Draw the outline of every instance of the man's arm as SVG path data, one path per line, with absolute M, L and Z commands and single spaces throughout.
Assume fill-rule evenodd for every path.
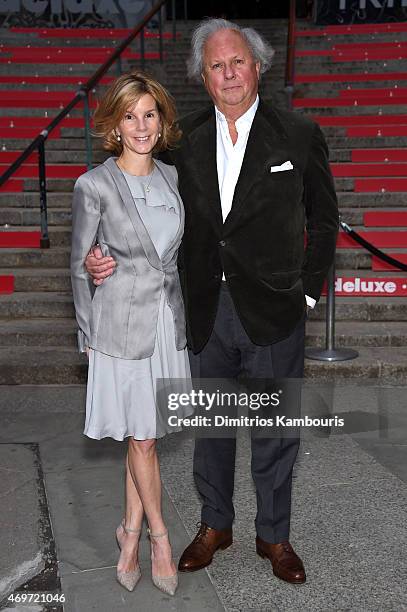
M 327 145 L 319 125 L 315 125 L 312 137 L 312 142 L 304 174 L 304 202 L 306 218 L 307 242 L 303 267 L 302 276 L 305 295 L 318 301 L 321 293 L 323 284 L 329 269 L 334 260 L 336 247 L 336 241 L 339 223 L 338 207 L 333 178 L 329 164 Z

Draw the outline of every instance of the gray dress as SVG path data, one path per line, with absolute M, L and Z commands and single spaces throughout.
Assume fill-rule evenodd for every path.
M 179 431 L 181 427 L 170 427 L 163 412 L 163 407 L 157 405 L 157 380 L 164 379 L 175 382 L 177 393 L 189 390 L 190 372 L 187 349 L 177 350 L 175 342 L 175 331 L 172 311 L 168 304 L 163 289 L 161 296 L 154 352 L 151 357 L 136 360 L 114 357 L 91 349 L 89 355 L 89 364 L 85 423 L 84 434 L 91 438 L 98 439 L 110 437 L 120 441 L 129 436 L 139 440 L 157 438 L 173 431 Z M 161 259 L 173 241 L 179 228 L 180 218 L 179 203 L 168 187 L 160 172 L 156 168 L 150 176 L 139 177 L 123 172 L 134 199 L 135 205 L 155 247 L 157 254 Z M 163 197 L 158 201 L 151 198 L 149 186 L 155 186 L 154 193 Z M 190 414 L 191 410 L 186 410 L 183 415 L 177 413 L 178 417 Z

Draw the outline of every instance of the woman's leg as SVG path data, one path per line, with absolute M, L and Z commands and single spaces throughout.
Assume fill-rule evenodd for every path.
M 125 527 L 132 530 L 137 530 L 141 529 L 143 516 L 143 506 L 129 468 L 129 453 L 127 453 L 126 460 L 125 502 Z M 121 552 L 117 568 L 121 572 L 127 572 L 134 571 L 138 563 L 138 546 L 140 533 L 126 532 L 119 526 L 118 533 L 118 537 L 121 547 Z
M 161 502 L 161 479 L 155 439 L 141 441 L 130 439 L 128 456 L 129 468 L 149 524 L 152 535 L 163 533 L 167 530 L 162 517 Z M 176 573 L 176 569 L 172 557 L 168 536 L 159 538 L 151 538 L 152 554 L 152 573 L 157 576 L 168 576 Z

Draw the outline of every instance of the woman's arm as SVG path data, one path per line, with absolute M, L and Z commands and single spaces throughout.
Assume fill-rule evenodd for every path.
M 71 261 L 71 278 L 76 315 L 79 327 L 78 342 L 80 351 L 84 352 L 90 341 L 90 322 L 91 304 L 94 288 L 84 265 L 85 258 L 96 239 L 101 216 L 100 211 L 100 196 L 95 184 L 88 176 L 83 175 L 77 180 L 74 188 L 72 210 L 72 238 Z

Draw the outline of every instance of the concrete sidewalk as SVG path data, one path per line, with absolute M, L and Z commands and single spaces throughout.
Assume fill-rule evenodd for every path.
M 0 585 L 10 576 L 11 546 L 14 551 L 13 570 L 16 576 L 26 558 L 33 559 L 43 551 L 44 542 L 33 536 L 38 520 L 35 480 L 37 475 L 29 444 L 38 444 L 61 579 L 61 589 L 66 599 L 63 610 L 70 612 L 132 610 L 204 612 L 208 610 L 271 612 L 320 612 L 346 610 L 367 612 L 407 610 L 405 551 L 406 547 L 407 501 L 406 437 L 407 423 L 406 389 L 392 389 L 378 408 L 368 389 L 356 400 L 342 392 L 334 413 L 342 412 L 351 423 L 352 434 L 322 430 L 305 432 L 294 474 L 292 530 L 291 540 L 306 566 L 308 580 L 305 585 L 294 586 L 284 583 L 273 576 L 269 562 L 256 557 L 254 542 L 255 495 L 250 475 L 250 440 L 246 432 L 239 433 L 235 490 L 236 516 L 233 547 L 217 555 L 208 570 L 180 575 L 180 586 L 174 598 L 166 597 L 152 585 L 148 541 L 144 534 L 141 541 L 140 556 L 143 578 L 133 593 L 127 593 L 115 580 L 115 565 L 119 554 L 113 533 L 123 513 L 123 462 L 126 445 L 111 440 L 93 441 L 83 437 L 83 387 L 57 388 L 3 387 L 0 402 L 0 468 L 9 469 L 9 483 L 0 490 L 7 502 L 8 515 L 2 511 Z M 159 441 L 162 474 L 165 487 L 163 502 L 175 557 L 179 556 L 195 532 L 200 513 L 192 476 L 193 442 L 184 431 Z M 18 525 L 26 525 L 31 537 L 21 530 L 11 541 L 9 534 L 14 504 Z M 10 455 L 14 455 L 13 468 L 18 476 L 10 478 Z

